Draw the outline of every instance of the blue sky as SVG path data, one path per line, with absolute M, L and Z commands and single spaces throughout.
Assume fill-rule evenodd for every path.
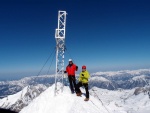
M 46 60 L 53 50 L 56 44 L 55 39 L 55 30 L 57 26 L 58 11 L 63 10 L 67 11 L 66 38 L 66 44 L 67 50 L 65 55 L 66 57 L 65 66 L 69 62 L 67 61 L 71 56 L 80 69 L 82 65 L 87 65 L 89 72 L 103 71 L 116 70 L 129 69 L 150 68 L 150 43 L 150 2 L 147 0 L 88 0 L 90 1 L 80 0 L 37 0 L 2 0 L 0 3 L 0 53 L 0 79 L 7 79 L 20 78 L 24 76 L 28 76 L 35 75 L 39 72 Z M 42 73 L 47 72 L 47 71 L 52 60 L 50 57 L 50 60 L 43 70 L 46 70 Z M 55 58 L 50 71 L 50 73 L 54 73 L 55 67 Z

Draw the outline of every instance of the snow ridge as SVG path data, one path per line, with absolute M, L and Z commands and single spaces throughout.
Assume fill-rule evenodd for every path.
M 40 86 L 40 84 L 36 86 L 28 86 L 26 87 L 21 91 L 13 95 L 8 96 L 2 99 L 0 99 L 0 106 L 1 108 L 10 109 L 14 111 L 19 112 L 22 108 L 26 106 L 35 98 L 41 94 L 39 93 L 41 93 L 48 88 L 46 87 L 45 86 L 41 84 Z
M 100 110 L 103 113 L 107 113 L 107 111 L 97 99 L 92 96 L 90 98 L 91 100 L 87 102 L 84 101 L 85 96 L 83 94 L 82 97 L 78 97 L 74 94 L 71 94 L 70 91 L 69 87 L 64 86 L 64 90 L 62 94 L 60 90 L 59 90 L 56 97 L 55 95 L 54 97 L 54 84 L 53 86 L 49 88 L 44 92 L 37 98 L 32 101 L 29 106 L 28 106 L 23 109 L 22 109 L 20 113 L 31 113 L 29 112 L 36 113 L 84 113 L 100 113 Z

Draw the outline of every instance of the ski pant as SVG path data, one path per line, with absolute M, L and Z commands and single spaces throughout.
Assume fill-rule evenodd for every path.
M 76 86 L 76 93 L 81 93 L 80 87 L 84 86 L 86 93 L 86 98 L 90 98 L 89 97 L 88 84 L 89 83 L 85 83 L 79 82 Z
M 74 92 L 76 85 L 76 80 L 75 75 L 69 75 L 68 78 L 70 85 L 71 92 Z

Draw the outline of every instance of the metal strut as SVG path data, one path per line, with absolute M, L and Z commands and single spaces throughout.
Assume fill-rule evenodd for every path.
M 58 27 L 55 32 L 56 46 L 56 65 L 55 80 L 55 90 L 54 92 L 56 97 L 56 93 L 58 89 L 57 86 L 57 82 L 60 82 L 62 84 L 61 89 L 62 92 L 63 90 L 63 82 L 64 66 L 64 61 L 65 45 L 65 35 L 66 19 L 66 13 L 67 15 L 66 11 L 59 11 L 58 14 Z

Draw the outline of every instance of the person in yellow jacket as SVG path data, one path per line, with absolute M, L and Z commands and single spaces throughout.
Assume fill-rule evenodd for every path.
M 89 72 L 86 70 L 86 66 L 84 66 L 86 65 L 82 66 L 82 71 L 79 76 L 79 81 L 77 85 L 76 86 L 76 92 L 77 96 L 81 96 L 82 92 L 81 93 L 80 87 L 84 86 L 85 87 L 86 95 L 86 99 L 85 97 L 84 101 L 88 101 L 89 100 L 89 96 L 88 85 L 88 80 L 90 76 Z

